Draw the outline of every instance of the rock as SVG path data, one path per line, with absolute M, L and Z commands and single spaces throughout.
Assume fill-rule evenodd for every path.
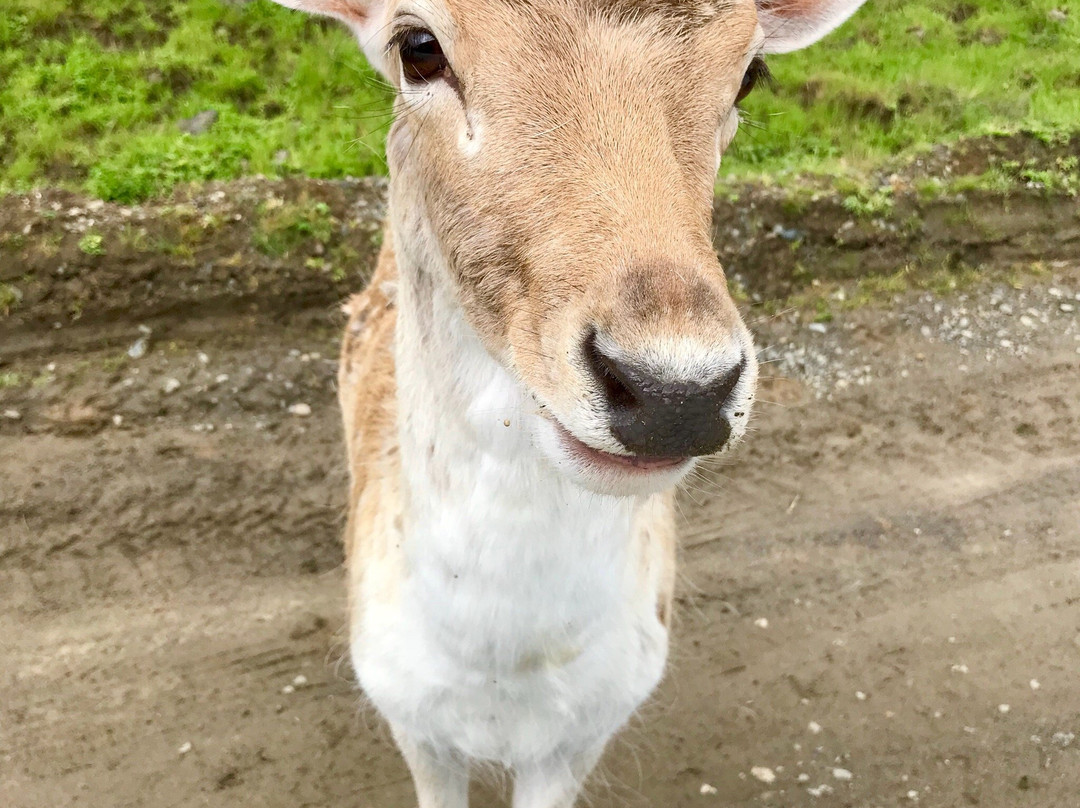
M 1068 748 L 1075 741 L 1076 735 L 1071 732 L 1056 732 L 1051 738 L 1051 742 L 1055 745 L 1063 749 Z
M 849 781 L 853 779 L 853 773 L 849 770 L 837 767 L 832 770 L 833 777 L 838 780 L 843 781 Z
M 756 766 L 751 769 L 751 773 L 754 778 L 764 783 L 769 784 L 774 783 L 776 779 L 776 775 L 771 768 L 760 766 Z
M 1052 22 L 1063 23 L 1068 20 L 1068 14 L 1066 10 L 1058 8 L 1054 8 L 1047 13 L 1047 16 Z
M 288 407 L 288 412 L 291 414 L 302 417 L 310 416 L 312 411 L 310 405 L 302 402 L 293 404 Z
M 186 742 L 178 748 L 178 754 L 182 756 L 185 755 L 191 751 L 193 747 L 191 742 Z
M 3 413 L 4 418 L 11 420 L 18 420 L 22 418 L 21 414 L 18 410 L 14 409 L 5 409 Z
M 135 359 L 142 358 L 146 353 L 148 346 L 148 341 L 146 337 L 139 337 L 127 350 L 127 354 L 130 358 Z
M 791 242 L 797 241 L 803 238 L 805 234 L 800 230 L 793 228 L 786 228 L 780 224 L 776 224 L 771 233 L 786 241 Z
M 821 334 L 825 334 L 827 331 L 827 327 L 822 323 L 812 323 L 808 325 L 808 329 L 813 332 Z
M 167 378 L 163 384 L 162 388 L 163 394 L 169 395 L 178 390 L 181 386 L 181 382 L 175 378 Z
M 215 124 L 219 116 L 216 110 L 211 109 L 202 111 L 190 118 L 183 119 L 178 122 L 178 128 L 185 133 L 195 136 L 205 133 Z
M 714 795 L 718 794 L 718 790 L 713 786 L 707 783 L 703 783 L 700 788 L 700 795 Z

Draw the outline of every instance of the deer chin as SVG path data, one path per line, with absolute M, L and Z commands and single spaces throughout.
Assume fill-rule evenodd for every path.
M 614 453 L 595 448 L 577 437 L 553 417 L 542 419 L 537 436 L 537 444 L 543 453 L 559 472 L 575 483 L 595 493 L 613 496 L 639 496 L 652 494 L 672 488 L 696 465 L 697 457 L 652 457 Z

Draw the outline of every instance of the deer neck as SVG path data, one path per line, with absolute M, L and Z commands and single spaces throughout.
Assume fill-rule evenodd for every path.
M 415 226 L 395 227 L 394 240 L 399 282 L 395 353 L 398 397 L 398 425 L 405 499 L 403 527 L 407 542 L 420 551 L 463 560 L 471 548 L 501 545 L 491 573 L 505 578 L 503 551 L 529 555 L 540 564 L 542 555 L 554 563 L 568 564 L 590 545 L 609 554 L 628 548 L 633 517 L 639 503 L 635 498 L 604 496 L 584 490 L 561 475 L 534 444 L 533 431 L 542 410 L 526 389 L 490 354 L 464 316 L 432 240 L 417 239 Z

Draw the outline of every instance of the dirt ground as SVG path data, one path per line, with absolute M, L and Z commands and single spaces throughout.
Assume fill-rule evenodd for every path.
M 1059 808 L 1080 804 L 1080 354 L 1080 266 L 1060 263 L 1017 287 L 988 282 L 942 299 L 915 292 L 817 324 L 801 312 L 751 320 L 768 363 L 754 432 L 733 459 L 697 479 L 683 498 L 682 575 L 672 660 L 665 684 L 611 749 L 588 792 L 596 808 L 660 806 L 961 806 Z M 364 707 L 345 659 L 341 552 L 345 471 L 332 385 L 336 332 L 237 316 L 177 340 L 127 323 L 123 347 L 101 347 L 92 338 L 51 351 L 32 339 L 0 365 L 10 381 L 0 394 L 0 800 L 5 808 L 223 806 L 413 807 L 407 772 L 377 718 Z M 477 785 L 476 806 L 501 806 L 504 788 Z

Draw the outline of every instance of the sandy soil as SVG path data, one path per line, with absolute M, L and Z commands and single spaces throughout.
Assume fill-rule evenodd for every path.
M 770 364 L 754 433 L 732 461 L 699 477 L 683 499 L 682 579 L 672 665 L 661 691 L 611 749 L 589 791 L 593 806 L 1055 806 L 1080 803 L 1080 428 L 1080 268 L 1063 264 L 1023 289 L 984 286 L 945 300 L 906 294 L 889 309 L 864 308 L 813 330 L 799 312 L 754 323 Z M 160 339 L 127 325 L 135 358 L 111 349 L 25 350 L 1 368 L 28 380 L 0 390 L 0 802 L 8 808 L 223 806 L 413 806 L 407 774 L 378 719 L 364 708 L 344 660 L 341 550 L 345 474 L 332 386 L 335 333 L 237 318 L 187 340 Z M 477 786 L 478 807 L 502 805 L 500 786 Z

